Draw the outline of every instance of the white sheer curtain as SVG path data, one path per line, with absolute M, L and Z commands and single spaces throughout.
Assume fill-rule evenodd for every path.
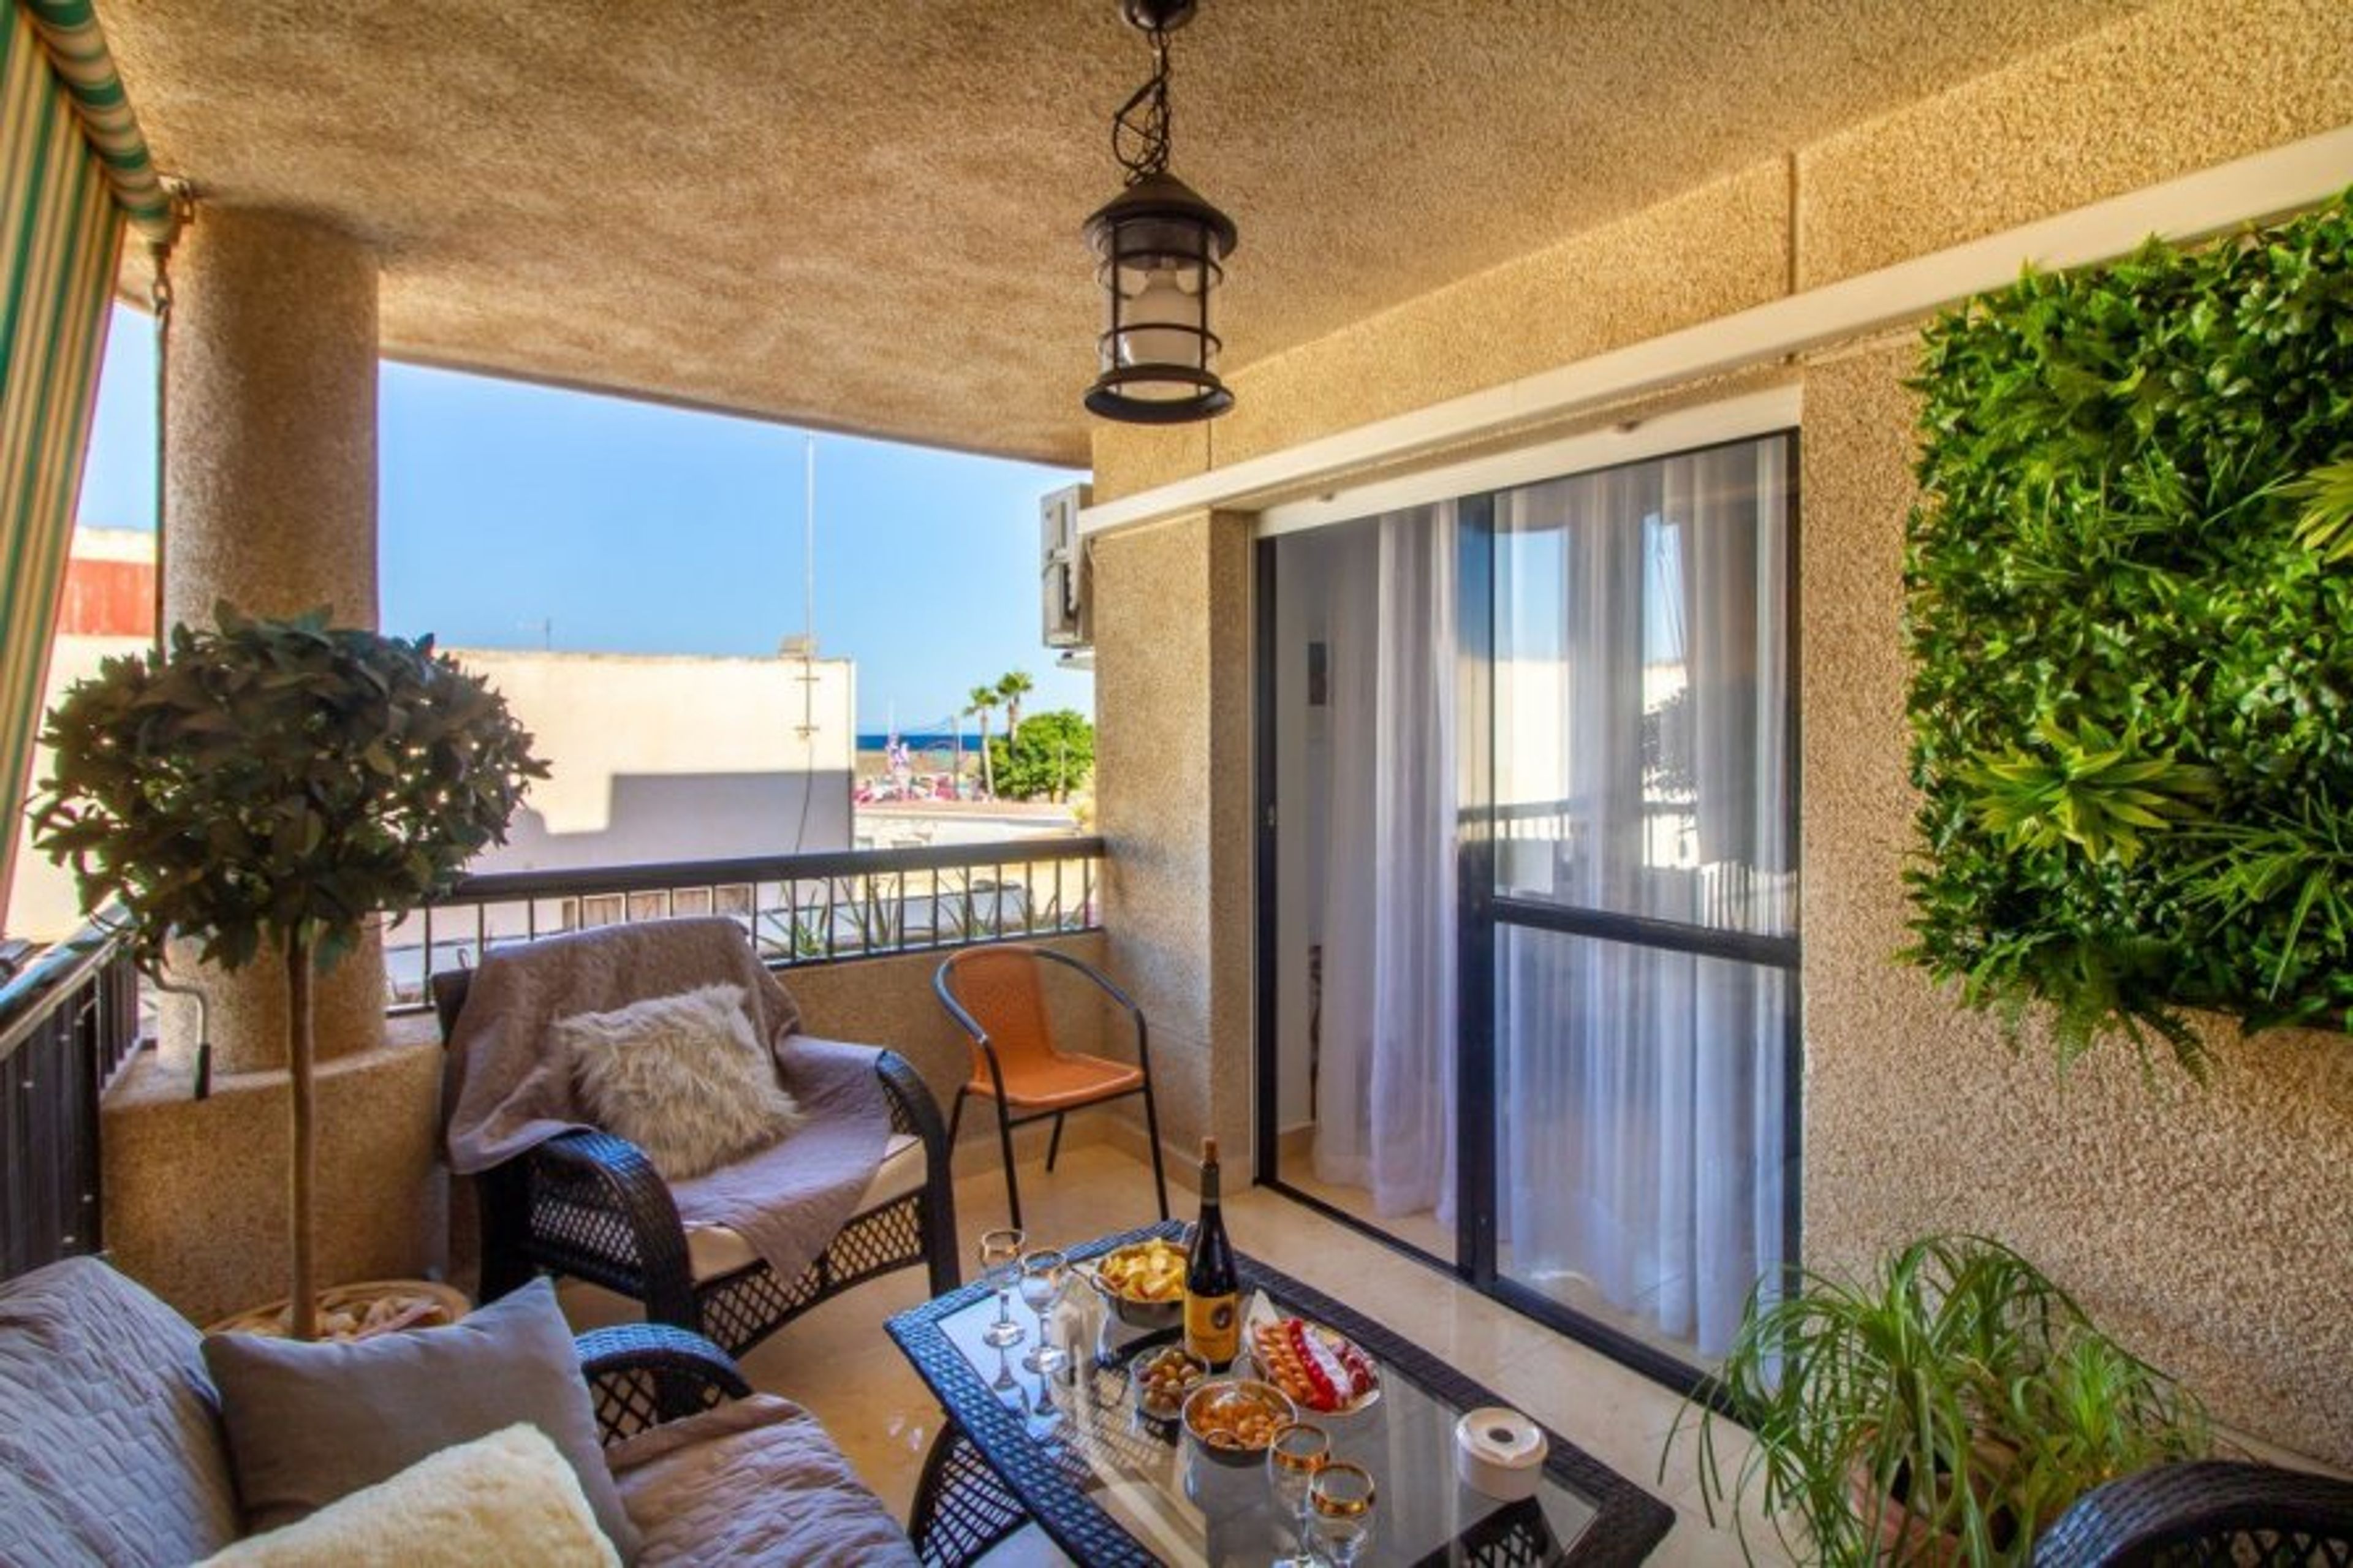
M 1365 1187 L 1385 1216 L 1433 1210 L 1451 1220 L 1454 1196 L 1456 989 L 1456 592 L 1454 507 L 1451 504 L 1388 514 L 1352 531 L 1327 577 L 1333 781 L 1324 882 L 1322 1044 L 1315 1102 L 1315 1173 L 1320 1180 Z
M 1557 810 L 1554 826 L 1503 847 L 1503 881 L 1511 893 L 1580 909 L 1769 935 L 1794 934 L 1794 890 L 1786 781 L 1786 447 L 1778 441 L 1715 450 L 1538 486 L 1503 498 L 1498 666 L 1499 795 L 1505 805 Z M 1498 931 L 1498 1148 L 1505 1273 L 1573 1300 L 1581 1286 L 1657 1332 L 1710 1355 L 1725 1348 L 1750 1285 L 1779 1263 L 1783 1229 L 1788 975 L 1778 969 L 1594 937 L 1507 925 Z

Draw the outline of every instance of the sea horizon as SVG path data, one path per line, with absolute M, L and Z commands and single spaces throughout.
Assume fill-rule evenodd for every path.
M 959 742 L 954 731 L 911 731 L 899 732 L 898 739 L 913 752 L 955 750 Z M 860 752 L 882 752 L 892 739 L 889 731 L 861 730 L 856 735 L 856 749 Z M 962 748 L 967 751 L 977 750 L 980 734 L 976 731 L 965 732 L 961 739 Z M 991 737 L 1002 735 L 1002 729 L 991 728 Z

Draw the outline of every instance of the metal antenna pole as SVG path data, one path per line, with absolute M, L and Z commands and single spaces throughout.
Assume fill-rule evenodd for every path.
M 804 715 L 798 732 L 806 743 L 813 738 L 817 729 L 814 714 L 815 662 L 817 648 L 814 628 L 815 592 L 815 534 L 816 456 L 814 433 L 805 433 L 804 561 L 804 626 L 802 648 L 803 662 Z M 804 777 L 804 795 L 813 787 L 813 778 Z
M 815 590 L 815 505 L 816 487 L 815 438 L 813 433 L 805 434 L 805 533 L 804 570 L 805 595 L 804 634 L 810 655 L 814 656 L 816 645 L 814 628 Z

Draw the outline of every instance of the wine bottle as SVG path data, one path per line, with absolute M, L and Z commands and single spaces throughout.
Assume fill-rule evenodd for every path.
M 1217 1142 L 1211 1137 L 1204 1140 L 1200 1183 L 1200 1210 L 1188 1257 L 1184 1292 L 1184 1347 L 1216 1370 L 1223 1370 L 1234 1361 L 1240 1350 L 1239 1281 L 1233 1253 L 1222 1219 Z

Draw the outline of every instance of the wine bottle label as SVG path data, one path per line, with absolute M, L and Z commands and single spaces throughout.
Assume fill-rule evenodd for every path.
M 1184 1337 L 1187 1349 L 1217 1367 L 1232 1363 L 1240 1350 L 1239 1300 L 1236 1292 L 1215 1296 L 1186 1296 L 1184 1316 Z

